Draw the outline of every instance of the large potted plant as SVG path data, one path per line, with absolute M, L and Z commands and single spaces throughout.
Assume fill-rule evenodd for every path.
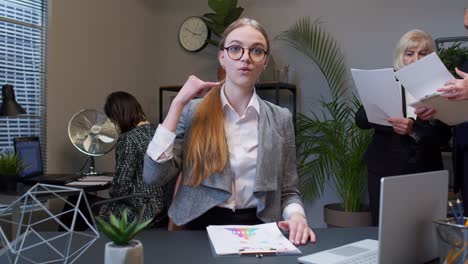
M 298 172 L 300 176 L 300 187 L 305 200 L 313 200 L 322 194 L 327 180 L 331 181 L 339 199 L 339 204 L 325 205 L 324 219 L 330 226 L 348 226 L 371 225 L 370 213 L 358 213 L 367 209 L 362 205 L 361 198 L 366 186 L 366 171 L 363 156 L 371 137 L 371 132 L 359 129 L 354 122 L 354 115 L 359 106 L 359 102 L 355 95 L 350 92 L 349 76 L 342 52 L 336 40 L 322 28 L 322 23 L 318 20 L 312 21 L 307 17 L 301 19 L 276 38 L 285 41 L 312 60 L 317 66 L 327 81 L 330 92 L 330 96 L 321 96 L 318 102 L 321 107 L 319 112 L 313 112 L 309 115 L 298 114 L 297 119 L 296 132 L 298 164 Z
M 108 222 L 107 222 L 100 218 L 96 218 L 99 230 L 105 234 L 112 242 L 107 242 L 105 249 L 105 264 L 144 264 L 143 246 L 140 241 L 133 239 L 134 237 L 151 223 L 152 219 L 141 222 L 144 213 L 140 213 L 139 217 L 131 223 L 128 223 L 127 212 L 125 209 L 121 214 L 121 218 L 119 220 L 115 215 L 111 214 Z M 141 211 L 144 212 L 144 207 Z
M 17 178 L 18 180 L 19 175 L 26 167 L 20 158 L 16 154 L 12 154 L 8 153 L 9 154 L 0 154 L 0 191 L 6 193 L 11 193 L 16 192 Z
M 244 9 L 244 8 L 237 6 L 237 0 L 208 0 L 208 5 L 212 10 L 214 12 L 204 14 L 202 17 L 211 32 L 210 39 L 207 40 L 209 44 L 211 44 L 217 47 L 219 44 L 219 40 L 226 27 L 239 18 Z M 213 40 L 212 38 L 214 34 L 215 38 Z

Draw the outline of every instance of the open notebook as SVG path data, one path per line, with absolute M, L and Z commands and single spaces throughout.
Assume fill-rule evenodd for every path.
M 281 232 L 276 223 L 266 223 L 268 224 L 252 225 L 226 225 L 208 226 L 207 229 L 208 234 L 216 255 L 233 255 L 256 254 L 266 255 L 267 254 L 301 254 L 301 251 L 294 246 Z

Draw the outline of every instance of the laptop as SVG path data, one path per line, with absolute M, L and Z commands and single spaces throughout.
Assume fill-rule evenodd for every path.
M 20 160 L 22 160 L 26 167 L 19 175 L 21 182 L 34 184 L 37 183 L 45 183 L 52 184 L 63 185 L 70 182 L 82 177 L 82 175 L 76 174 L 44 174 L 43 169 L 43 165 L 41 153 L 41 149 L 40 142 L 38 137 L 19 137 L 13 139 L 15 152 L 18 156 Z
M 432 221 L 446 218 L 447 212 L 448 184 L 448 172 L 445 170 L 381 178 L 379 234 L 379 240 L 366 239 L 339 247 L 297 258 L 300 263 L 308 264 L 369 263 L 378 263 L 382 264 L 393 263 L 423 263 L 438 258 L 436 230 Z

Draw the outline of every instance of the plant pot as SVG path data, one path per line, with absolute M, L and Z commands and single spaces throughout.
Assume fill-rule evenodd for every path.
M 333 204 L 328 204 L 324 206 L 324 220 L 327 224 L 328 227 L 351 227 L 368 226 L 372 226 L 372 219 L 370 211 L 354 212 L 345 212 L 339 203 Z
M 128 246 L 118 246 L 111 242 L 107 242 L 105 249 L 105 259 L 104 264 L 144 264 L 143 246 L 141 242 L 137 240 L 131 240 Z
M 11 194 L 16 193 L 17 185 L 18 174 L 0 174 L 0 192 L 4 193 L 5 194 Z

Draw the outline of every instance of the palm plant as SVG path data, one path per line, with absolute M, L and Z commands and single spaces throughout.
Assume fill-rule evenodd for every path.
M 336 40 L 327 32 L 323 29 L 320 20 L 311 21 L 309 16 L 301 19 L 276 38 L 285 41 L 293 47 L 314 61 L 327 81 L 331 96 L 327 98 L 322 95 L 318 101 L 322 108 L 320 113 L 311 113 L 311 117 L 298 113 L 296 131 L 298 163 L 298 172 L 300 176 L 300 188 L 306 200 L 312 200 L 320 196 L 323 192 L 325 183 L 331 178 L 333 182 L 342 207 L 346 211 L 356 212 L 360 210 L 360 200 L 365 187 L 365 165 L 362 158 L 370 140 L 371 132 L 359 129 L 354 122 L 354 115 L 360 104 L 355 95 L 349 92 L 349 86 L 348 71 L 345 65 L 343 54 Z

